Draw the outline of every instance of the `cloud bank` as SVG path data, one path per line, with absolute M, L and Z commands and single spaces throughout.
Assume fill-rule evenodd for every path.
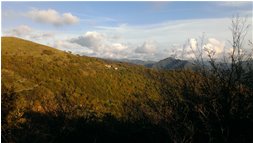
M 39 42 L 48 41 L 50 39 L 54 38 L 55 36 L 55 34 L 51 32 L 39 31 L 30 27 L 26 25 L 21 25 L 16 27 L 15 27 L 8 30 L 3 33 L 4 36 L 12 36 L 26 39 Z
M 65 13 L 61 14 L 57 11 L 53 9 L 44 10 L 32 9 L 32 10 L 26 13 L 25 15 L 29 18 L 36 22 L 40 23 L 44 23 L 51 24 L 55 26 L 57 26 L 70 25 L 75 24 L 79 22 L 79 18 L 78 17 L 73 15 L 70 13 Z
M 148 40 L 150 41 L 145 41 L 142 46 L 136 48 L 135 52 L 138 53 L 146 54 L 150 54 L 155 53 L 155 52 L 157 48 L 155 41 Z
M 74 53 L 79 54 L 91 56 L 106 58 L 127 58 L 128 55 L 130 55 L 131 49 L 125 44 L 116 42 L 112 42 L 111 39 L 112 38 L 107 35 L 94 31 L 88 31 L 83 35 L 76 37 L 59 41 L 55 43 L 55 47 L 59 48 L 60 49 L 65 49 L 66 44 L 67 45 L 69 46 L 69 50 L 73 51 L 71 47 L 75 47 Z
M 42 43 L 67 51 L 71 51 L 77 54 L 97 57 L 106 58 L 111 58 L 120 59 L 124 58 L 146 60 L 152 60 L 157 61 L 169 57 L 173 57 L 183 59 L 194 59 L 197 53 L 192 51 L 197 51 L 199 50 L 203 52 L 212 51 L 218 57 L 228 53 L 231 49 L 227 41 L 232 39 L 230 30 L 229 29 L 231 22 L 229 18 L 220 18 L 216 19 L 206 19 L 186 20 L 170 21 L 152 25 L 136 26 L 126 24 L 122 24 L 118 26 L 108 27 L 96 26 L 90 31 L 82 30 L 83 34 L 78 33 L 69 33 L 68 31 L 60 32 L 55 31 L 57 35 L 51 32 L 43 32 L 33 29 L 25 24 L 11 29 L 5 32 L 5 35 L 10 35 L 32 40 L 38 42 L 45 41 Z M 201 48 L 200 47 L 199 37 L 205 32 L 206 38 Z M 252 33 L 250 31 L 245 40 L 245 46 L 247 49 L 247 41 L 252 39 Z M 203 55 L 204 58 L 207 58 L 207 55 Z M 252 31 L 252 27 L 248 30 Z

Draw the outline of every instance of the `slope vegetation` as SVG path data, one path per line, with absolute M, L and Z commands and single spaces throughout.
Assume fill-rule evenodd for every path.
M 158 97 L 158 91 L 156 91 L 156 84 L 152 85 L 156 81 L 152 78 L 152 74 L 156 74 L 155 71 L 148 70 L 142 67 L 119 63 L 109 62 L 94 58 L 77 56 L 42 45 L 16 38 L 10 37 L 2 37 L 2 83 L 6 88 L 15 90 L 14 92 L 25 96 L 22 98 L 34 98 L 38 102 L 26 103 L 27 105 L 32 106 L 36 103 L 40 105 L 43 97 L 45 103 L 48 98 L 48 102 L 54 102 L 50 99 L 60 95 L 65 94 L 71 98 L 78 98 L 80 103 L 75 104 L 81 106 L 87 102 L 95 106 L 92 110 L 103 113 L 111 113 L 116 115 L 114 116 L 122 116 L 122 102 L 132 97 L 136 93 L 141 94 L 145 88 L 149 87 L 152 95 Z M 54 108 L 48 107 L 49 110 Z M 27 99 L 23 99 L 27 102 Z M 72 100 L 76 102 L 75 99 Z
M 251 80 L 246 80 L 235 82 L 227 82 L 226 78 L 222 78 L 213 73 L 205 75 L 195 71 L 181 70 L 159 71 L 160 67 L 166 67 L 168 62 L 180 68 L 187 67 L 188 63 L 168 59 L 155 68 L 151 69 L 136 65 L 80 56 L 14 37 L 2 37 L 2 65 L 1 70 L 2 77 L 1 94 L 2 110 L 1 114 L 2 122 L 2 142 L 22 142 L 26 143 L 33 142 L 95 142 L 172 142 L 252 142 L 253 116 L 253 92 Z

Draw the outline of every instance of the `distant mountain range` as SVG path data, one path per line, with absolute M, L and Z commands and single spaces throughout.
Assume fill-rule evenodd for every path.
M 194 63 L 184 60 L 177 59 L 169 57 L 169 58 L 164 59 L 152 64 L 147 65 L 145 66 L 161 70 L 162 69 L 172 70 L 181 69 L 193 69 L 195 67 Z
M 118 59 L 113 61 L 116 61 L 129 63 L 131 64 L 142 65 L 146 67 L 161 70 L 171 70 L 188 69 L 195 70 L 196 68 L 200 66 L 201 65 L 199 65 L 193 61 L 183 60 L 170 57 L 169 57 L 167 58 L 166 58 L 157 62 L 153 61 L 146 61 L 140 60 L 134 59 L 136 60 L 124 59 Z M 242 66 L 246 71 L 250 70 L 247 68 L 252 67 L 253 67 L 253 60 L 248 60 L 250 61 L 245 62 L 247 61 L 242 62 Z M 220 63 L 216 63 L 220 66 L 224 68 L 229 68 L 226 66 L 230 66 L 230 64 L 226 64 L 221 62 Z M 210 66 L 209 61 L 204 61 L 204 64 L 206 68 L 210 68 L 211 64 Z
M 194 63 L 186 60 L 183 60 L 177 59 L 170 57 L 167 58 L 159 61 L 158 62 L 152 61 L 135 60 L 125 59 L 115 60 L 117 61 L 129 63 L 138 65 L 142 65 L 149 68 L 152 68 L 160 70 L 167 70 L 184 69 L 193 69 L 197 66 Z
M 130 60 L 132 59 L 113 59 L 113 61 L 123 62 L 133 64 L 146 66 L 155 64 L 157 62 L 153 61 L 145 61 L 136 59 Z

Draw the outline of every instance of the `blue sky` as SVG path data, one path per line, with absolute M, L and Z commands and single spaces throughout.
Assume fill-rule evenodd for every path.
M 236 14 L 248 17 L 248 23 L 252 25 L 252 2 L 173 2 L 169 1 L 165 2 L 108 2 L 80 2 L 2 2 L 2 35 L 20 37 L 51 46 L 62 50 L 66 50 L 85 55 L 108 58 L 124 58 L 150 60 L 159 60 L 175 54 L 175 50 L 179 53 L 185 43 L 192 45 L 204 31 L 206 34 L 206 43 L 211 41 L 217 44 L 213 47 L 225 46 L 230 38 L 230 34 L 228 28 L 231 22 L 231 17 Z M 247 38 L 252 39 L 252 27 L 249 33 Z

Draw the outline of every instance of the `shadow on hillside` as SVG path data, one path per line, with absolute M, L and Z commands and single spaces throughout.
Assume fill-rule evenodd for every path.
M 31 143 L 59 142 L 85 142 L 90 143 L 117 142 L 124 142 L 128 143 L 141 142 L 149 143 L 156 142 L 169 142 L 165 140 L 167 136 L 163 130 L 153 126 L 145 124 L 141 122 L 136 122 L 132 123 L 120 121 L 109 115 L 105 117 L 100 121 L 89 121 L 83 118 L 69 119 L 63 116 L 59 115 L 58 117 L 49 114 L 45 114 L 34 112 L 29 112 L 24 115 L 27 120 L 26 122 L 22 124 L 17 128 L 11 128 L 8 133 L 2 131 L 2 136 L 6 140 L 2 140 L 2 142 L 8 142 Z M 13 138 L 10 137 L 13 136 Z

